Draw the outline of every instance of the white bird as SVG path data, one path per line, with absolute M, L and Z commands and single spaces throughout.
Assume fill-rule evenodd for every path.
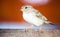
M 25 5 L 21 7 L 21 11 L 23 12 L 23 15 L 22 15 L 24 19 L 24 20 L 33 25 L 40 26 L 46 24 L 44 23 L 48 24 L 52 22 L 48 21 L 48 20 L 45 16 L 40 13 L 42 12 L 40 12 L 34 8 L 30 5 Z

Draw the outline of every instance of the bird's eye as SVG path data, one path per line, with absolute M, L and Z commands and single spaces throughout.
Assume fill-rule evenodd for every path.
M 28 7 L 25 7 L 26 10 Z

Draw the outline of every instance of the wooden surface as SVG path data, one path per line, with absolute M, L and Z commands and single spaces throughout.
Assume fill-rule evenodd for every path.
M 60 30 L 43 30 L 41 31 L 33 29 L 27 30 L 14 29 L 0 29 L 0 37 L 60 37 Z

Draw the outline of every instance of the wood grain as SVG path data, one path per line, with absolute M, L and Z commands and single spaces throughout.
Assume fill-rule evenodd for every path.
M 43 30 L 41 31 L 33 29 L 27 30 L 14 29 L 0 29 L 0 37 L 60 37 L 60 30 Z

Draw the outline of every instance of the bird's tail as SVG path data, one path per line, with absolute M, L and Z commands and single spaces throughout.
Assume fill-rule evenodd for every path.
M 55 24 L 50 21 L 45 21 L 46 24 L 49 24 L 53 25 Z

